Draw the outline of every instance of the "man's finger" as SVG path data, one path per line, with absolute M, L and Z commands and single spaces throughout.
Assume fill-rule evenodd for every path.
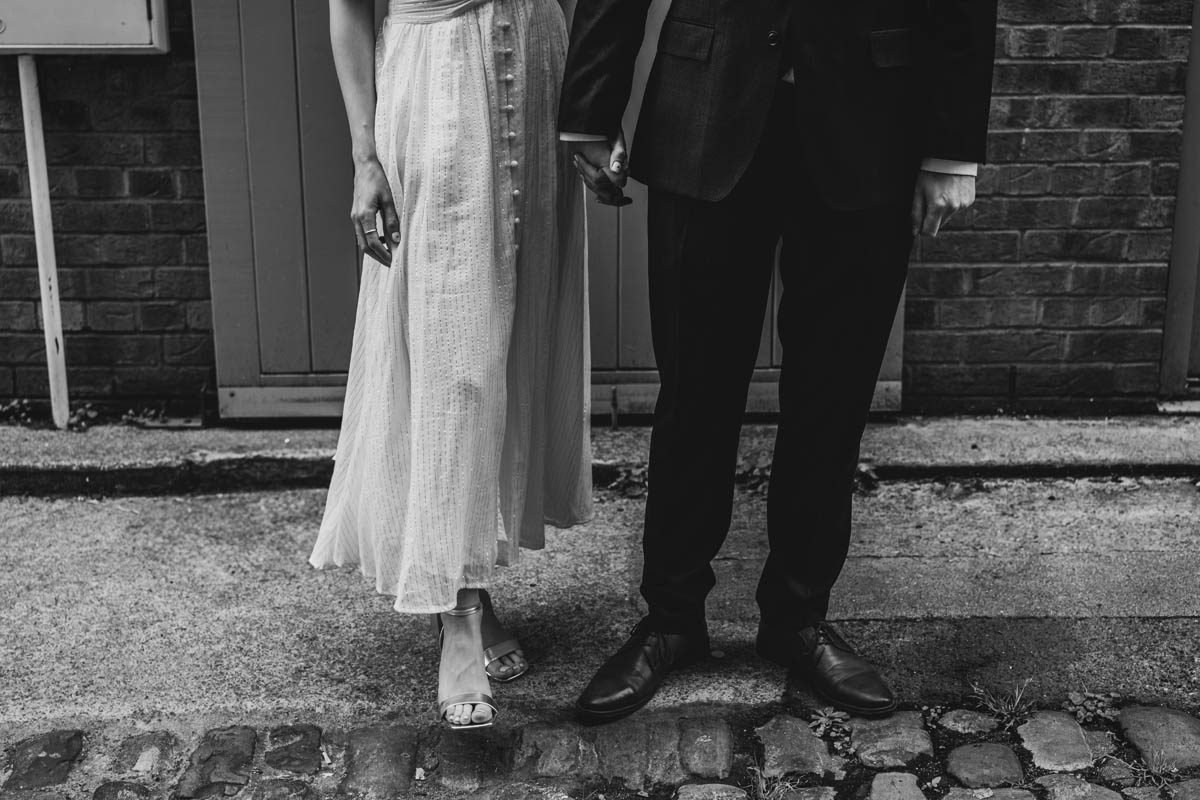
M 613 141 L 610 157 L 610 162 L 606 171 L 610 179 L 616 186 L 623 188 L 627 180 L 627 174 L 628 154 L 623 134 L 621 134 Z

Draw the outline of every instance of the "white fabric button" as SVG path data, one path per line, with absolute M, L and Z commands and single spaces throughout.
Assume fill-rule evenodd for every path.
M 513 222 L 514 226 L 519 225 L 521 221 L 519 217 L 515 218 L 514 218 Z
M 521 193 L 519 189 L 513 189 L 512 193 L 513 198 L 520 197 Z
M 516 168 L 519 166 L 519 162 L 517 160 L 513 160 L 509 162 L 508 166 L 511 168 Z
M 503 112 L 504 111 L 511 114 L 515 111 L 515 107 L 512 105 L 506 105 L 502 107 Z
M 507 138 L 510 140 L 514 140 L 517 138 L 517 134 L 513 131 L 509 131 L 507 134 Z
M 504 79 L 505 81 L 510 83 L 514 81 L 515 79 L 514 75 L 510 74 L 505 74 Z

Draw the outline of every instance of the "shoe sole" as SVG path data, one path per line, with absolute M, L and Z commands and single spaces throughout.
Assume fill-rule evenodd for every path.
M 876 718 L 886 716 L 896 710 L 898 703 L 894 701 L 887 707 L 870 709 L 856 706 L 840 701 L 836 701 L 814 686 L 811 681 L 807 681 L 810 689 L 817 698 L 828 703 L 838 710 L 846 711 L 864 718 Z M 764 659 L 792 671 L 794 666 L 790 659 L 776 656 L 770 649 L 756 641 L 755 649 L 758 655 Z
M 631 715 L 649 703 L 657 691 L 655 693 L 631 705 L 616 709 L 605 711 L 596 711 L 587 709 L 576 703 L 574 707 L 577 718 L 582 723 L 592 725 L 617 721 Z

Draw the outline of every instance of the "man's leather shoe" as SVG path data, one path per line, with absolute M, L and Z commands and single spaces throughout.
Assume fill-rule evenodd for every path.
M 880 674 L 847 643 L 830 623 L 823 621 L 813 626 L 794 631 L 760 625 L 755 647 L 760 656 L 783 666 L 793 668 L 809 682 L 815 694 L 836 708 L 864 717 L 883 716 L 893 711 L 897 705 L 895 697 Z
M 647 619 L 643 619 L 633 630 L 628 641 L 599 669 L 576 702 L 577 717 L 584 723 L 610 722 L 625 717 L 647 704 L 653 696 L 664 678 L 671 670 L 685 667 L 703 658 L 710 651 L 706 633 L 663 633 L 654 630 Z

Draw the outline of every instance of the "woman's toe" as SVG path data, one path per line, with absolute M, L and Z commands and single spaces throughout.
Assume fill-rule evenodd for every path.
M 474 711 L 471 715 L 471 721 L 474 723 L 481 723 L 489 721 L 492 717 L 491 709 L 485 705 L 481 704 L 475 706 Z

